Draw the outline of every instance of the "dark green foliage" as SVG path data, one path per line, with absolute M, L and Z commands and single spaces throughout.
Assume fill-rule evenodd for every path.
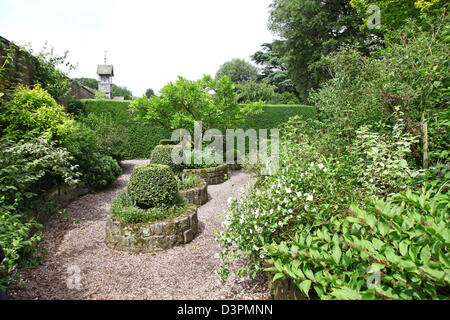
M 160 164 L 169 166 L 174 172 L 179 172 L 183 170 L 184 166 L 183 164 L 177 164 L 173 163 L 172 158 L 172 153 L 175 148 L 181 151 L 180 149 L 181 148 L 174 145 L 157 145 L 153 150 L 151 153 L 150 158 L 150 162 L 154 164 Z
M 157 164 L 150 164 L 148 165 L 141 165 L 134 168 L 131 174 L 130 179 L 127 185 L 127 191 L 130 197 L 136 204 L 138 206 L 144 209 L 154 207 L 158 207 L 164 205 L 172 205 L 176 197 L 178 190 L 177 182 L 172 171 L 169 166 Z
M 69 100 L 67 106 L 67 112 L 75 117 L 75 118 L 80 117 L 85 115 L 85 113 L 84 106 L 80 100 Z
M 89 117 L 91 113 L 99 117 L 103 114 L 108 115 L 115 126 L 123 126 L 127 128 L 128 138 L 128 143 L 124 154 L 125 159 L 147 159 L 150 151 L 153 150 L 156 145 L 158 145 L 160 140 L 170 137 L 170 132 L 160 128 L 133 119 L 132 115 L 128 111 L 129 102 L 127 101 L 99 100 L 81 100 Z
M 82 118 L 81 121 L 94 131 L 99 147 L 99 151 L 103 154 L 108 155 L 118 161 L 124 160 L 125 159 L 128 146 L 128 130 L 125 126 L 114 122 L 110 114 L 100 114 L 90 113 L 86 118 Z
M 186 210 L 189 206 L 186 200 L 178 193 L 173 204 L 169 205 L 163 205 L 156 207 L 144 209 L 138 207 L 127 192 L 122 192 L 113 201 L 111 207 L 111 212 L 114 216 L 127 223 L 150 223 L 175 218 L 186 212 Z
M 149 98 L 154 95 L 155 95 L 154 90 L 150 88 L 146 90 L 145 95 L 145 96 Z
M 169 139 L 161 139 L 159 143 L 161 145 L 175 145 L 179 143 L 178 141 L 173 141 Z
M 98 80 L 97 80 L 93 78 L 74 78 L 73 80 L 78 82 L 80 84 L 89 88 L 96 90 L 98 90 Z
M 315 107 L 311 106 L 301 105 L 265 105 L 261 114 L 254 115 L 246 119 L 243 129 L 255 128 L 255 130 L 260 129 L 268 129 L 276 128 L 288 120 L 291 116 L 299 115 L 306 119 L 316 119 L 316 111 Z
M 113 84 L 112 87 L 112 92 L 113 96 L 123 96 L 125 100 L 131 100 L 132 98 L 132 92 L 124 86 L 120 86 Z
M 364 48 L 366 35 L 359 30 L 361 18 L 350 4 L 350 0 L 307 0 L 303 1 L 293 0 L 276 0 L 271 4 L 270 27 L 282 40 L 273 43 L 273 48 L 280 56 L 287 69 L 289 78 L 293 80 L 302 100 L 306 101 L 310 88 L 317 88 L 319 84 L 330 77 L 328 71 L 321 62 L 322 57 L 328 56 L 345 44 L 353 44 L 359 42 L 359 46 Z

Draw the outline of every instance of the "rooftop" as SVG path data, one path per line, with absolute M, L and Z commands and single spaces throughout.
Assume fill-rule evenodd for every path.
M 107 75 L 114 76 L 113 65 L 98 65 L 97 68 L 97 74 L 100 75 Z

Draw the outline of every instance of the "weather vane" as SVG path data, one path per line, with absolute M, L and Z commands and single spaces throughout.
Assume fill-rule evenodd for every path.
M 104 50 L 104 64 L 106 64 L 107 60 L 107 50 Z

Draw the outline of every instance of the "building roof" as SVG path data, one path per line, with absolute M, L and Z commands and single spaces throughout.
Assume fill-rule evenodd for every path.
M 97 74 L 100 75 L 107 75 L 114 76 L 113 65 L 98 65 L 97 68 Z

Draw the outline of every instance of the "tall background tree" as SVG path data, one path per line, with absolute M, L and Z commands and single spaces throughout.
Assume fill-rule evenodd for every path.
M 145 95 L 147 98 L 151 98 L 151 96 L 155 95 L 154 90 L 150 88 L 146 90 Z
M 258 76 L 258 68 L 254 66 L 250 63 L 242 59 L 234 59 L 224 63 L 219 69 L 216 74 L 216 78 L 217 80 L 227 75 L 233 82 L 237 83 L 245 81 L 257 80 Z
M 269 28 L 282 39 L 274 44 L 274 48 L 280 55 L 282 61 L 286 66 L 289 77 L 293 80 L 302 100 L 306 100 L 309 90 L 317 87 L 330 76 L 327 70 L 321 62 L 322 57 L 329 55 L 345 44 L 357 44 L 364 47 L 364 41 L 368 36 L 358 29 L 362 18 L 351 5 L 349 0 L 275 0 L 271 5 Z

